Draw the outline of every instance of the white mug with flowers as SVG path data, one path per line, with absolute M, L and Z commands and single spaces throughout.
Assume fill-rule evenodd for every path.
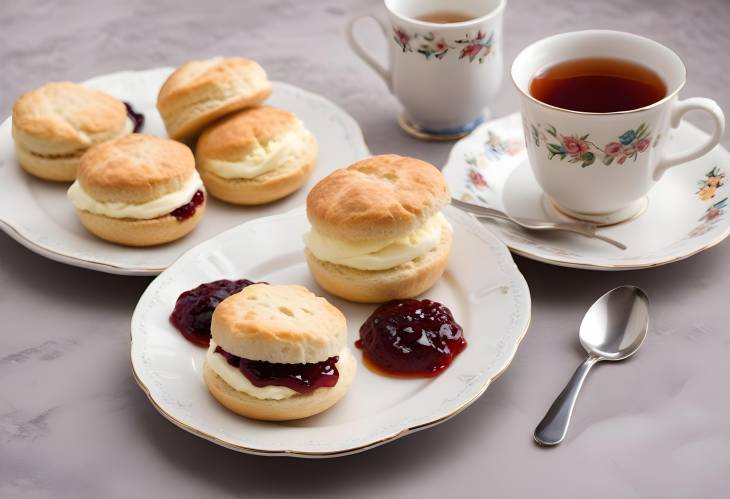
M 646 194 L 668 169 L 704 155 L 718 144 L 724 131 L 724 114 L 715 102 L 705 98 L 678 99 L 678 95 L 686 80 L 686 70 L 682 61 L 673 51 L 647 38 L 616 31 L 591 30 L 561 34 L 543 39 L 525 48 L 512 63 L 511 76 L 520 98 L 529 160 L 536 179 L 552 204 L 570 216 L 602 224 L 612 224 L 634 217 L 646 206 Z M 655 71 L 664 80 L 668 93 L 663 99 L 640 109 L 608 113 L 579 112 L 555 107 L 537 100 L 528 91 L 533 77 L 545 68 L 562 61 L 591 57 L 622 58 L 641 64 Z M 668 155 L 663 152 L 671 128 L 677 128 L 684 114 L 692 110 L 700 110 L 709 114 L 714 122 L 714 131 L 706 141 L 678 154 Z
M 399 121 L 406 131 L 421 138 L 452 139 L 468 134 L 482 122 L 485 110 L 501 86 L 503 65 L 502 52 L 502 17 L 506 0 L 383 0 L 389 17 L 386 23 L 373 16 L 362 16 L 351 21 L 347 31 L 349 43 L 356 54 L 382 77 L 389 89 L 403 105 L 404 112 Z M 389 51 L 389 67 L 382 67 L 355 39 L 353 31 L 355 23 L 364 18 L 372 18 L 377 22 L 385 36 Z M 425 14 L 445 11 L 459 13 L 472 18 L 466 21 L 444 24 L 423 21 L 416 18 Z

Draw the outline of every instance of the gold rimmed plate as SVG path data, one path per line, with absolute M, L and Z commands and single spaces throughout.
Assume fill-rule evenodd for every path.
M 67 264 L 110 273 L 130 275 L 157 275 L 188 249 L 228 229 L 253 218 L 286 212 L 304 203 L 308 191 L 315 183 L 335 169 L 352 163 L 369 155 L 361 132 L 355 120 L 337 106 L 324 98 L 286 83 L 273 82 L 273 92 L 267 104 L 294 112 L 319 140 L 320 152 L 314 173 L 306 185 L 285 199 L 267 205 L 252 207 L 231 206 L 210 198 L 203 220 L 193 232 L 184 238 L 165 245 L 148 248 L 132 248 L 115 245 L 95 238 L 82 227 L 66 194 L 68 184 L 43 181 L 26 174 L 17 163 L 11 133 L 11 117 L 0 124 L 0 181 L 4 187 L 0 203 L 0 229 L 29 249 L 45 257 Z M 82 83 L 106 92 L 132 104 L 135 109 L 146 116 L 142 133 L 166 137 L 164 127 L 155 105 L 159 89 L 173 68 L 157 68 L 143 71 L 127 71 L 100 76 Z
M 315 284 L 307 269 L 303 253 L 302 235 L 309 227 L 303 208 L 283 214 L 253 220 L 217 236 L 191 249 L 153 281 L 140 299 L 132 319 L 131 365 L 135 378 L 155 408 L 170 421 L 187 431 L 225 447 L 252 454 L 309 457 L 331 457 L 359 452 L 448 420 L 474 402 L 509 365 L 528 327 L 530 316 L 530 296 L 528 287 L 505 246 L 469 215 L 450 207 L 445 212 L 454 230 L 454 243 L 448 269 L 438 284 L 422 296 L 446 304 L 464 329 L 468 346 L 440 376 L 432 379 L 396 379 L 375 374 L 362 365 L 360 353 L 354 347 L 360 325 L 376 309 L 374 305 L 353 304 L 330 296 Z M 168 317 L 179 294 L 202 283 L 222 278 L 245 278 L 279 284 L 301 284 L 326 297 L 346 314 L 348 322 L 348 342 L 359 362 L 357 376 L 346 397 L 325 413 L 298 421 L 274 423 L 256 421 L 238 416 L 221 407 L 209 394 L 201 376 L 205 350 L 188 342 L 169 324 Z

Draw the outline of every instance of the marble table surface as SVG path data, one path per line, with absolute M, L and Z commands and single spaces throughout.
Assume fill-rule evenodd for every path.
M 727 319 L 730 249 L 728 242 L 685 261 L 652 270 L 609 273 L 564 269 L 515 258 L 532 289 L 533 323 L 511 367 L 471 408 L 445 424 L 359 455 L 331 460 L 250 457 L 216 446 L 172 426 L 153 409 L 129 373 L 129 315 L 150 279 L 114 276 L 74 268 L 43 259 L 0 233 L 0 497 L 318 497 L 511 497 L 702 498 L 727 497 L 730 480 L 730 332 Z M 450 145 L 419 142 L 404 135 L 395 122 L 398 105 L 375 74 L 353 56 L 343 38 L 344 26 L 348 17 L 381 9 L 378 0 L 174 1 L 129 0 L 114 2 L 31 0 L 4 0 L 0 12 L 0 114 L 7 115 L 17 95 L 50 80 L 79 80 L 118 70 L 157 67 L 220 54 L 243 55 L 259 60 L 274 79 L 291 82 L 329 97 L 358 119 L 372 152 L 412 155 L 442 165 Z M 511 0 L 506 13 L 505 60 L 510 61 L 521 47 L 541 37 L 563 31 L 590 28 L 613 28 L 647 35 L 675 49 L 687 63 L 690 77 L 683 96 L 709 96 L 730 112 L 730 3 L 726 0 L 553 0 L 549 2 Z M 554 450 L 535 447 L 530 433 L 583 355 L 576 338 L 583 311 L 604 291 L 627 282 L 643 287 L 652 298 L 652 330 L 640 354 L 622 365 L 599 365 L 584 387 L 567 441 Z M 506 85 L 493 107 L 496 117 L 516 110 L 516 96 Z M 386 44 L 364 25 L 362 36 L 381 55 Z

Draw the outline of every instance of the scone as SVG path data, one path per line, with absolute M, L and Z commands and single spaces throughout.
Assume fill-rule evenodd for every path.
M 177 140 L 184 140 L 195 136 L 208 124 L 220 117 L 232 112 L 259 104 L 271 94 L 271 85 L 264 71 L 256 61 L 240 58 L 226 58 L 219 57 L 207 60 L 188 62 L 173 72 L 160 89 L 157 102 L 157 107 L 170 137 Z
M 263 106 L 240 111 L 208 127 L 199 138 L 196 148 L 196 162 L 208 192 L 213 196 L 230 203 L 248 205 L 267 203 L 287 196 L 304 185 L 312 173 L 318 154 L 318 145 L 315 138 L 294 114 L 277 108 Z
M 70 82 L 48 83 L 23 95 L 15 102 L 12 112 L 12 135 L 14 140 L 17 159 L 24 170 L 37 177 L 54 181 L 71 181 L 75 179 L 81 156 L 91 146 L 132 132 L 133 126 L 123 102 L 103 92 Z
M 101 238 L 115 243 L 132 246 L 148 246 L 162 244 L 182 237 L 193 230 L 203 216 L 206 200 L 202 181 L 195 168 L 193 152 L 183 144 L 172 140 L 137 134 L 132 134 L 92 147 L 82 156 L 77 179 L 68 190 L 68 196 L 75 207 L 82 223 L 90 232 Z
M 441 173 L 431 164 L 412 158 L 393 155 L 381 155 L 362 160 L 345 169 L 337 170 L 319 182 L 310 192 L 307 199 L 307 214 L 312 227 L 305 237 L 305 256 L 311 272 L 321 287 L 333 294 L 351 301 L 367 303 L 379 303 L 394 299 L 412 298 L 431 288 L 440 277 L 446 268 L 452 240 L 450 225 L 440 211 L 450 200 L 447 185 Z
M 212 317 L 211 330 L 212 337 L 204 366 L 204 379 L 212 395 L 224 406 L 235 413 L 255 419 L 275 421 L 304 418 L 324 411 L 344 397 L 355 375 L 356 361 L 346 344 L 347 330 L 345 315 L 323 298 L 318 297 L 302 286 L 284 285 L 253 284 L 224 300 L 216 307 Z

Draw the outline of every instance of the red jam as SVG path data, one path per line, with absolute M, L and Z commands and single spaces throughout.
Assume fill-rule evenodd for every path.
M 228 297 L 255 283 L 246 279 L 234 281 L 223 279 L 203 284 L 193 289 L 183 292 L 178 298 L 169 319 L 173 326 L 179 330 L 186 339 L 199 346 L 208 347 L 211 336 L 210 330 L 212 315 L 218 304 Z
M 169 214 L 173 216 L 179 221 L 183 221 L 193 216 L 198 206 L 202 204 L 205 198 L 204 194 L 201 190 L 197 190 L 193 196 L 190 202 L 178 208 Z
M 136 112 L 130 103 L 126 102 L 122 102 L 125 106 L 127 114 L 130 120 L 133 124 L 133 133 L 138 133 L 142 128 L 144 124 L 145 120 L 144 114 Z
M 336 385 L 339 375 L 336 365 L 338 359 L 337 355 L 322 362 L 302 364 L 292 364 L 272 363 L 264 361 L 255 361 L 235 356 L 225 351 L 221 347 L 216 347 L 215 352 L 224 356 L 228 364 L 238 368 L 251 383 L 257 387 L 272 386 L 280 386 L 289 388 L 301 394 L 309 393 L 321 387 L 332 387 Z
M 453 360 L 467 345 L 461 326 L 455 322 L 450 310 L 440 303 L 428 300 L 407 299 L 390 301 L 378 307 L 360 328 L 360 339 L 355 343 L 357 347 L 363 349 L 366 362 L 387 374 L 425 377 L 434 377 L 447 368 Z

